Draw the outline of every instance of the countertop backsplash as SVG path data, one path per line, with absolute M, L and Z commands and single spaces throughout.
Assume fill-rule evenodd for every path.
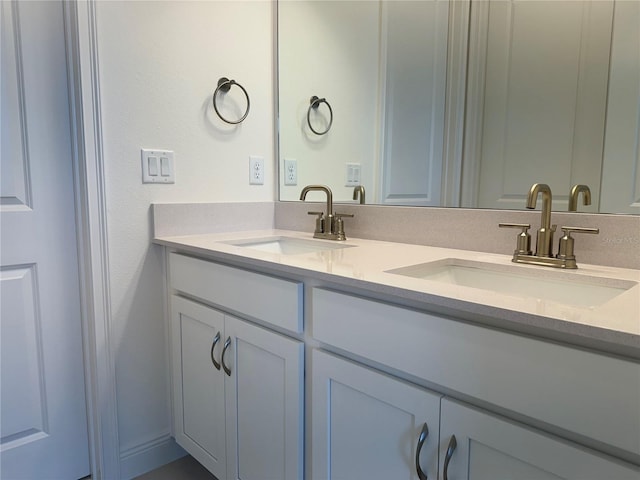
M 532 248 L 535 248 L 535 233 L 540 223 L 540 211 L 487 210 L 483 209 L 405 207 L 346 204 L 335 204 L 335 212 L 354 214 L 354 218 L 345 218 L 345 230 L 347 237 L 389 241 L 511 255 L 516 245 L 517 230 L 497 228 L 500 222 L 531 223 Z M 272 228 L 313 232 L 315 220 L 306 212 L 323 208 L 325 204 L 318 202 L 235 202 L 221 203 L 153 204 L 154 237 L 268 229 Z M 625 215 L 552 212 L 552 224 L 558 225 L 554 240 L 554 252 L 561 234 L 560 226 L 592 227 L 601 229 L 598 235 L 575 235 L 575 251 L 578 263 L 640 269 L 640 216 Z

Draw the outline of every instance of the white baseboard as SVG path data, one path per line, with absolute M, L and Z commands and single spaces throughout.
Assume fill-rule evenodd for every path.
M 187 454 L 174 440 L 169 433 L 131 448 L 121 453 L 120 460 L 120 478 L 124 480 L 128 480 L 148 472 L 180 458 Z

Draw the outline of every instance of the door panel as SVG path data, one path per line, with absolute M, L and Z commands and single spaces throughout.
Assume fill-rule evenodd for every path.
M 74 191 L 63 13 L 62 2 L 2 2 L 2 118 L 0 170 L 0 230 L 2 248 L 0 252 L 0 302 L 2 306 L 0 321 L 1 352 L 2 430 L 0 448 L 1 478 L 79 478 L 90 474 L 84 378 L 74 202 Z
M 609 478 L 619 480 L 639 478 L 640 468 L 614 459 L 528 427 L 461 404 L 446 398 L 442 400 L 440 455 L 441 474 L 444 468 L 446 452 L 451 436 L 455 435 L 457 443 L 448 467 L 448 478 L 452 480 L 494 480 L 500 478 L 507 478 L 511 480 L 549 479 L 585 480 Z
M 226 479 L 225 409 L 224 372 L 216 368 L 214 361 L 219 364 L 224 340 L 224 315 L 215 310 L 174 295 L 172 302 L 172 323 L 174 411 L 174 424 L 176 441 L 220 479 Z M 219 333 L 219 339 L 214 347 L 213 343 Z
M 291 480 L 302 479 L 303 455 L 303 343 L 286 337 L 230 316 L 225 316 L 225 333 L 227 338 L 231 338 L 231 344 L 224 361 L 231 371 L 225 385 L 227 424 L 228 478 L 235 480 Z
M 441 206 L 442 158 L 443 154 L 446 80 L 446 65 L 449 11 L 449 2 L 423 1 L 418 2 L 385 2 L 382 8 L 383 40 L 383 63 L 385 67 L 383 122 L 381 197 L 380 203 L 410 205 Z
M 611 54 L 609 96 L 607 110 L 607 126 L 605 134 L 605 146 L 602 173 L 602 193 L 600 205 L 600 211 L 604 213 L 619 213 L 640 214 L 640 114 L 640 29 L 640 2 L 617 2 L 615 9 L 614 28 Z
M 48 426 L 46 420 L 48 414 L 43 381 L 44 375 L 42 344 L 40 340 L 42 335 L 37 297 L 37 279 L 34 265 L 3 267 L 0 273 L 0 288 L 2 292 L 1 317 L 2 317 L 1 362 L 3 385 L 12 385 L 9 389 L 3 388 L 1 392 L 2 415 L 1 422 L 2 445 L 28 443 L 47 436 Z
M 436 478 L 438 465 L 437 450 L 439 431 L 439 396 L 366 368 L 314 349 L 312 369 L 313 394 L 312 401 L 312 478 L 316 480 L 348 480 L 357 478 L 376 479 L 418 479 L 415 458 L 418 439 L 426 422 L 429 433 L 421 450 L 420 461 L 421 468 L 429 478 Z
M 504 453 L 490 447 L 474 439 L 469 441 L 469 463 L 470 479 L 490 479 L 503 478 L 508 474 L 509 478 L 520 479 L 553 480 L 558 480 L 562 478 L 552 474 L 536 466 Z
M 187 315 L 181 315 L 182 349 L 182 370 L 184 413 L 184 434 L 214 455 L 218 452 L 224 453 L 224 437 L 218 433 L 224 427 L 224 402 L 216 399 L 223 399 L 224 386 L 223 377 L 213 366 L 209 356 L 216 331 L 210 327 Z M 224 462 L 224 455 L 216 460 Z
M 578 183 L 590 185 L 593 205 L 580 210 L 597 210 L 600 196 L 600 174 L 602 163 L 613 8 L 613 1 L 574 1 L 532 2 L 513 0 L 509 1 L 475 2 L 472 7 L 473 27 L 485 32 L 485 41 L 471 46 L 469 72 L 480 71 L 485 73 L 469 80 L 470 84 L 479 86 L 483 93 L 480 99 L 470 99 L 481 104 L 477 111 L 471 109 L 466 122 L 483 122 L 477 138 L 467 138 L 465 142 L 475 144 L 479 165 L 478 202 L 471 207 L 524 209 L 527 191 L 534 182 L 548 183 L 554 193 L 554 205 L 556 210 L 566 210 L 571 186 Z
M 30 192 L 28 152 L 23 84 L 22 53 L 19 32 L 17 6 L 9 2 L 2 2 L 2 47 L 1 52 L 2 72 L 6 72 L 2 77 L 1 87 L 2 91 L 2 131 L 1 154 L 2 162 L 0 180 L 0 204 L 5 212 L 9 206 L 31 207 L 28 192 Z

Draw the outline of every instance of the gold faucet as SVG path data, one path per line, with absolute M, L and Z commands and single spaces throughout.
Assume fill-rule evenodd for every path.
M 309 191 L 321 191 L 325 193 L 327 198 L 326 205 L 326 217 L 323 211 L 317 212 L 308 212 L 308 214 L 317 216 L 316 221 L 316 225 L 314 233 L 314 238 L 343 241 L 346 240 L 344 229 L 343 217 L 353 217 L 353 214 L 345 214 L 333 213 L 333 195 L 331 190 L 328 186 L 320 185 L 308 185 L 303 188 L 300 195 L 300 200 L 304 201 Z
M 365 190 L 364 186 L 360 185 L 354 187 L 353 196 L 353 200 L 357 200 L 359 196 L 359 203 L 361 204 L 365 204 Z
M 563 235 L 559 242 L 558 254 L 554 256 L 552 251 L 553 235 L 556 229 L 556 225 L 551 226 L 551 217 L 552 195 L 550 187 L 545 184 L 536 183 L 530 188 L 526 208 L 535 209 L 538 193 L 542 194 L 543 200 L 541 212 L 541 226 L 537 233 L 536 253 L 532 254 L 530 248 L 530 236 L 528 232 L 531 224 L 500 223 L 499 227 L 519 228 L 522 232 L 518 235 L 517 247 L 514 252 L 512 261 L 518 263 L 524 263 L 570 269 L 577 268 L 576 258 L 574 254 L 574 240 L 570 233 L 583 233 L 598 234 L 600 229 L 594 228 L 562 226 Z M 590 192 L 587 186 L 576 185 L 572 190 L 571 195 L 577 205 L 577 195 L 581 190 L 584 195 L 584 202 L 590 201 Z M 579 187 L 587 187 L 585 190 Z M 570 202 L 570 211 L 572 203 Z
M 591 193 L 589 187 L 586 185 L 578 184 L 573 186 L 570 192 L 569 202 L 568 207 L 568 211 L 577 211 L 578 197 L 581 192 L 583 193 L 583 205 L 587 206 L 591 204 Z
M 556 225 L 551 226 L 551 217 L 552 195 L 551 188 L 546 184 L 534 183 L 529 191 L 526 208 L 535 210 L 538 194 L 542 193 L 541 226 L 537 233 L 537 239 L 535 255 L 541 257 L 552 257 L 552 251 L 553 235 L 556 229 Z

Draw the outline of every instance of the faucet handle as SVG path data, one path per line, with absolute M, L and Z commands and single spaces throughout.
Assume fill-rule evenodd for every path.
M 324 233 L 325 230 L 324 226 L 325 222 L 324 217 L 324 212 L 320 211 L 310 211 L 309 210 L 308 215 L 315 215 L 317 216 L 316 220 L 316 224 L 314 234 L 323 233 Z
M 337 237 L 337 240 L 346 240 L 346 236 L 344 230 L 344 223 L 343 218 L 345 217 L 349 218 L 353 218 L 355 214 L 350 214 L 334 213 L 335 223 L 335 233 Z
M 514 250 L 514 255 L 532 255 L 531 244 L 531 236 L 527 230 L 531 228 L 531 224 L 509 223 L 499 223 L 499 228 L 520 228 L 521 231 L 517 239 L 517 247 L 515 251 Z
M 582 227 L 572 227 L 562 226 L 561 228 L 566 235 L 570 235 L 571 232 L 578 233 L 598 234 L 600 229 L 596 228 Z
M 561 228 L 564 234 L 560 239 L 559 243 L 558 254 L 555 256 L 560 259 L 573 261 L 575 265 L 574 243 L 574 239 L 571 235 L 571 233 L 578 233 L 599 234 L 599 228 L 573 227 L 562 226 Z
M 524 233 L 525 231 L 532 227 L 530 224 L 512 223 L 500 223 L 497 225 L 501 228 L 519 228 L 523 229 Z

